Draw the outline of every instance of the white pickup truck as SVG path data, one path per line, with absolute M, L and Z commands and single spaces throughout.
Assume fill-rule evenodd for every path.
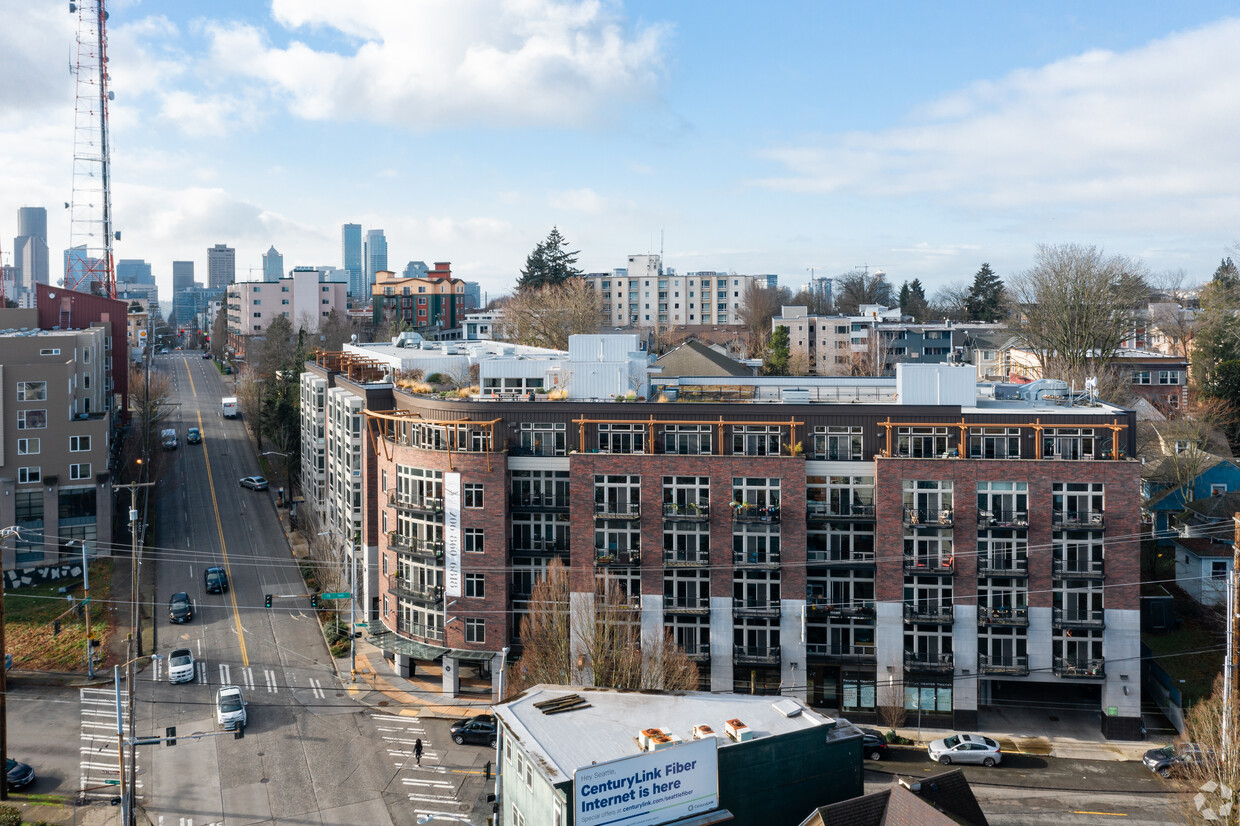
M 227 418 L 236 418 L 238 413 L 237 397 L 225 397 L 221 399 L 222 407 L 222 415 Z

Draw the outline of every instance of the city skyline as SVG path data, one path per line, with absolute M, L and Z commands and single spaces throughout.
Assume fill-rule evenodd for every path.
M 292 266 L 338 264 L 343 223 L 385 228 L 393 271 L 411 260 L 451 260 L 455 272 L 493 294 L 509 290 L 529 251 L 558 224 L 588 272 L 619 268 L 629 254 L 663 251 L 665 263 L 681 271 L 776 272 L 787 287 L 868 264 L 899 282 L 919 278 L 931 289 L 968 280 L 985 260 L 1004 278 L 1030 265 L 1038 243 L 1083 242 L 1144 260 L 1154 272 L 1183 268 L 1192 280 L 1204 280 L 1236 241 L 1237 195 L 1226 185 L 1240 169 L 1229 125 L 1240 90 L 1233 43 L 1240 24 L 1221 1 L 1178 7 L 1051 3 L 1034 10 L 958 3 L 933 9 L 910 4 L 856 10 L 778 3 L 754 20 L 747 5 L 491 3 L 338 9 L 277 1 L 268 5 L 217 3 L 207 12 L 166 2 L 113 3 L 109 23 L 114 201 L 118 257 L 150 260 L 161 288 L 170 289 L 172 260 L 206 261 L 204 250 L 219 242 L 235 248 L 242 279 L 273 244 Z M 0 35 L 0 68 L 18 81 L 0 96 L 11 116 L 0 128 L 0 162 L 11 173 L 0 199 L 0 232 L 7 261 L 19 206 L 47 206 L 51 255 L 69 247 L 67 215 L 59 206 L 71 197 L 73 85 L 64 65 L 77 19 L 60 8 L 21 6 Z

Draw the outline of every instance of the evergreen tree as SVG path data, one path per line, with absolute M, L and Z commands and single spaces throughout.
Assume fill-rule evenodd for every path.
M 790 355 L 790 335 L 788 327 L 781 325 L 776 327 L 769 339 L 766 358 L 763 367 L 764 373 L 768 375 L 787 375 Z
M 1006 294 L 1003 282 L 991 269 L 988 263 L 984 263 L 976 274 L 966 299 L 966 307 L 969 319 L 974 321 L 993 322 L 1003 317 Z
M 902 314 L 907 314 L 907 309 L 911 294 L 910 287 L 908 281 L 904 281 L 899 292 L 899 307 Z
M 554 225 L 546 240 L 539 243 L 527 258 L 526 264 L 517 283 L 517 291 L 523 291 L 529 288 L 560 285 L 572 277 L 580 276 L 582 271 L 575 266 L 580 251 L 569 251 L 567 240 Z

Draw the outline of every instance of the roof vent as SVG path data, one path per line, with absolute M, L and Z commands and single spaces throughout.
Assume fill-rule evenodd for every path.
M 715 736 L 715 733 L 711 727 L 703 724 L 704 725 L 695 725 L 693 728 L 693 740 L 699 740 Z
M 743 742 L 753 739 L 753 733 L 751 729 L 739 719 L 732 719 L 725 721 L 725 731 L 728 737 L 737 742 Z
M 671 734 L 669 730 L 658 728 L 649 728 L 639 732 L 638 739 L 640 745 L 643 751 L 648 751 L 653 750 L 653 741 L 660 738 L 665 738 Z
M 793 718 L 800 715 L 803 709 L 801 705 L 794 700 L 789 699 L 773 703 L 773 708 L 782 715 L 788 718 Z

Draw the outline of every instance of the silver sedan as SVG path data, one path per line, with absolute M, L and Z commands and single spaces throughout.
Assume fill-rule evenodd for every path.
M 993 739 L 977 734 L 955 734 L 932 742 L 928 745 L 928 752 L 931 759 L 943 765 L 957 764 L 979 764 L 989 767 L 999 764 L 1002 759 L 999 744 Z

